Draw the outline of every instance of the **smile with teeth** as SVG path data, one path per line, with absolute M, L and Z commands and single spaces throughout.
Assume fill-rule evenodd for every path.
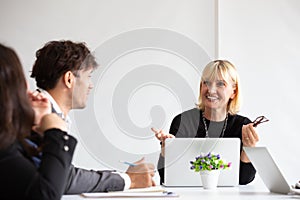
M 217 96 L 211 96 L 207 95 L 206 98 L 211 101 L 215 101 L 219 99 Z

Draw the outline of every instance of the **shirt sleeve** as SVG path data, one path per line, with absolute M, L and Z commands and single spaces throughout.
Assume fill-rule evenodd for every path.
M 120 191 L 124 189 L 125 185 L 125 181 L 118 172 L 116 174 L 114 170 L 104 170 L 100 171 L 90 170 L 85 169 L 76 167 L 72 165 L 71 165 L 69 169 L 69 172 L 65 189 L 65 194 L 78 194 L 86 192 L 101 192 L 116 191 Z
M 247 163 L 240 161 L 240 172 L 239 183 L 240 185 L 244 185 L 248 184 L 254 180 L 255 179 L 256 171 L 254 167 L 251 162 L 249 163 Z M 252 123 L 250 119 L 246 117 L 244 117 L 244 119 L 243 124 L 246 125 L 250 123 Z M 241 149 L 243 148 L 243 144 L 242 143 Z
M 240 185 L 244 185 L 248 184 L 253 181 L 255 177 L 256 171 L 252 164 L 253 163 L 245 163 L 241 161 L 240 162 L 240 172 L 239 183 Z
M 123 178 L 125 183 L 124 190 L 129 189 L 131 185 L 131 180 L 128 174 L 124 173 L 119 173 L 119 175 Z M 117 171 L 116 173 L 118 173 Z

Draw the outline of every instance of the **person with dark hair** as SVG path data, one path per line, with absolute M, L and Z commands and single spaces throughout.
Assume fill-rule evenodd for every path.
M 36 52 L 36 60 L 33 67 L 31 77 L 36 79 L 36 84 L 41 92 L 47 96 L 52 105 L 52 111 L 60 116 L 70 125 L 70 119 L 68 115 L 69 111 L 73 109 L 81 109 L 85 107 L 89 92 L 93 87 L 91 80 L 91 75 L 98 65 L 94 57 L 84 43 L 75 43 L 71 41 L 51 41 L 46 44 Z M 152 179 L 154 175 L 154 165 L 149 163 L 145 163 L 141 160 L 134 166 L 130 166 L 125 173 L 117 173 L 105 171 L 88 170 L 71 166 L 69 171 L 69 175 L 65 191 L 66 194 L 75 194 L 85 192 L 102 192 L 122 190 L 130 188 L 136 188 L 147 187 L 155 185 Z
M 197 107 L 177 115 L 173 120 L 168 135 L 161 130 L 152 129 L 152 130 L 157 138 L 161 143 L 161 154 L 158 163 L 158 169 L 162 184 L 164 181 L 164 157 L 165 139 L 177 137 L 180 138 L 223 138 L 239 138 L 241 141 L 241 147 L 253 147 L 258 142 L 259 138 L 255 128 L 257 124 L 253 123 L 246 117 L 237 114 L 240 108 L 241 100 L 241 90 L 239 76 L 235 67 L 232 63 L 226 60 L 216 60 L 208 63 L 202 73 L 200 85 L 200 92 Z M 244 185 L 253 181 L 255 177 L 256 171 L 243 149 L 241 148 L 240 163 L 239 184 Z
M 52 200 L 59 200 L 63 194 L 71 163 L 77 140 L 68 134 L 66 124 L 62 119 L 55 114 L 50 114 L 51 104 L 44 95 L 27 91 L 27 84 L 19 58 L 13 49 L 0 44 L 0 122 L 0 199 L 14 199 L 43 200 L 47 199 Z M 38 149 L 32 149 L 26 139 L 30 134 L 32 127 L 39 133 L 42 144 Z M 41 153 L 39 167 L 36 166 L 32 156 L 37 153 Z

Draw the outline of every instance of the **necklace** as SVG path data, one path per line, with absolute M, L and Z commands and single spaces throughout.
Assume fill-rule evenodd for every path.
M 206 121 L 204 116 L 204 112 L 202 112 L 202 119 L 204 124 L 205 132 L 205 138 L 208 138 L 209 137 L 208 132 Z M 220 138 L 224 136 L 224 132 L 225 132 L 227 126 L 228 114 L 227 112 L 226 116 L 222 131 L 220 137 Z

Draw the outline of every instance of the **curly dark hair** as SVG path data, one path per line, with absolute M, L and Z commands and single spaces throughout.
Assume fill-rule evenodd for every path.
M 43 47 L 36 52 L 36 60 L 33 67 L 31 75 L 32 78 L 35 78 L 37 86 L 45 90 L 53 89 L 56 85 L 60 77 L 64 75 L 67 71 L 72 71 L 76 77 L 78 70 L 86 70 L 92 68 L 96 68 L 98 65 L 94 57 L 84 43 L 75 43 L 71 41 L 67 40 L 62 40 L 60 41 L 50 41 Z

